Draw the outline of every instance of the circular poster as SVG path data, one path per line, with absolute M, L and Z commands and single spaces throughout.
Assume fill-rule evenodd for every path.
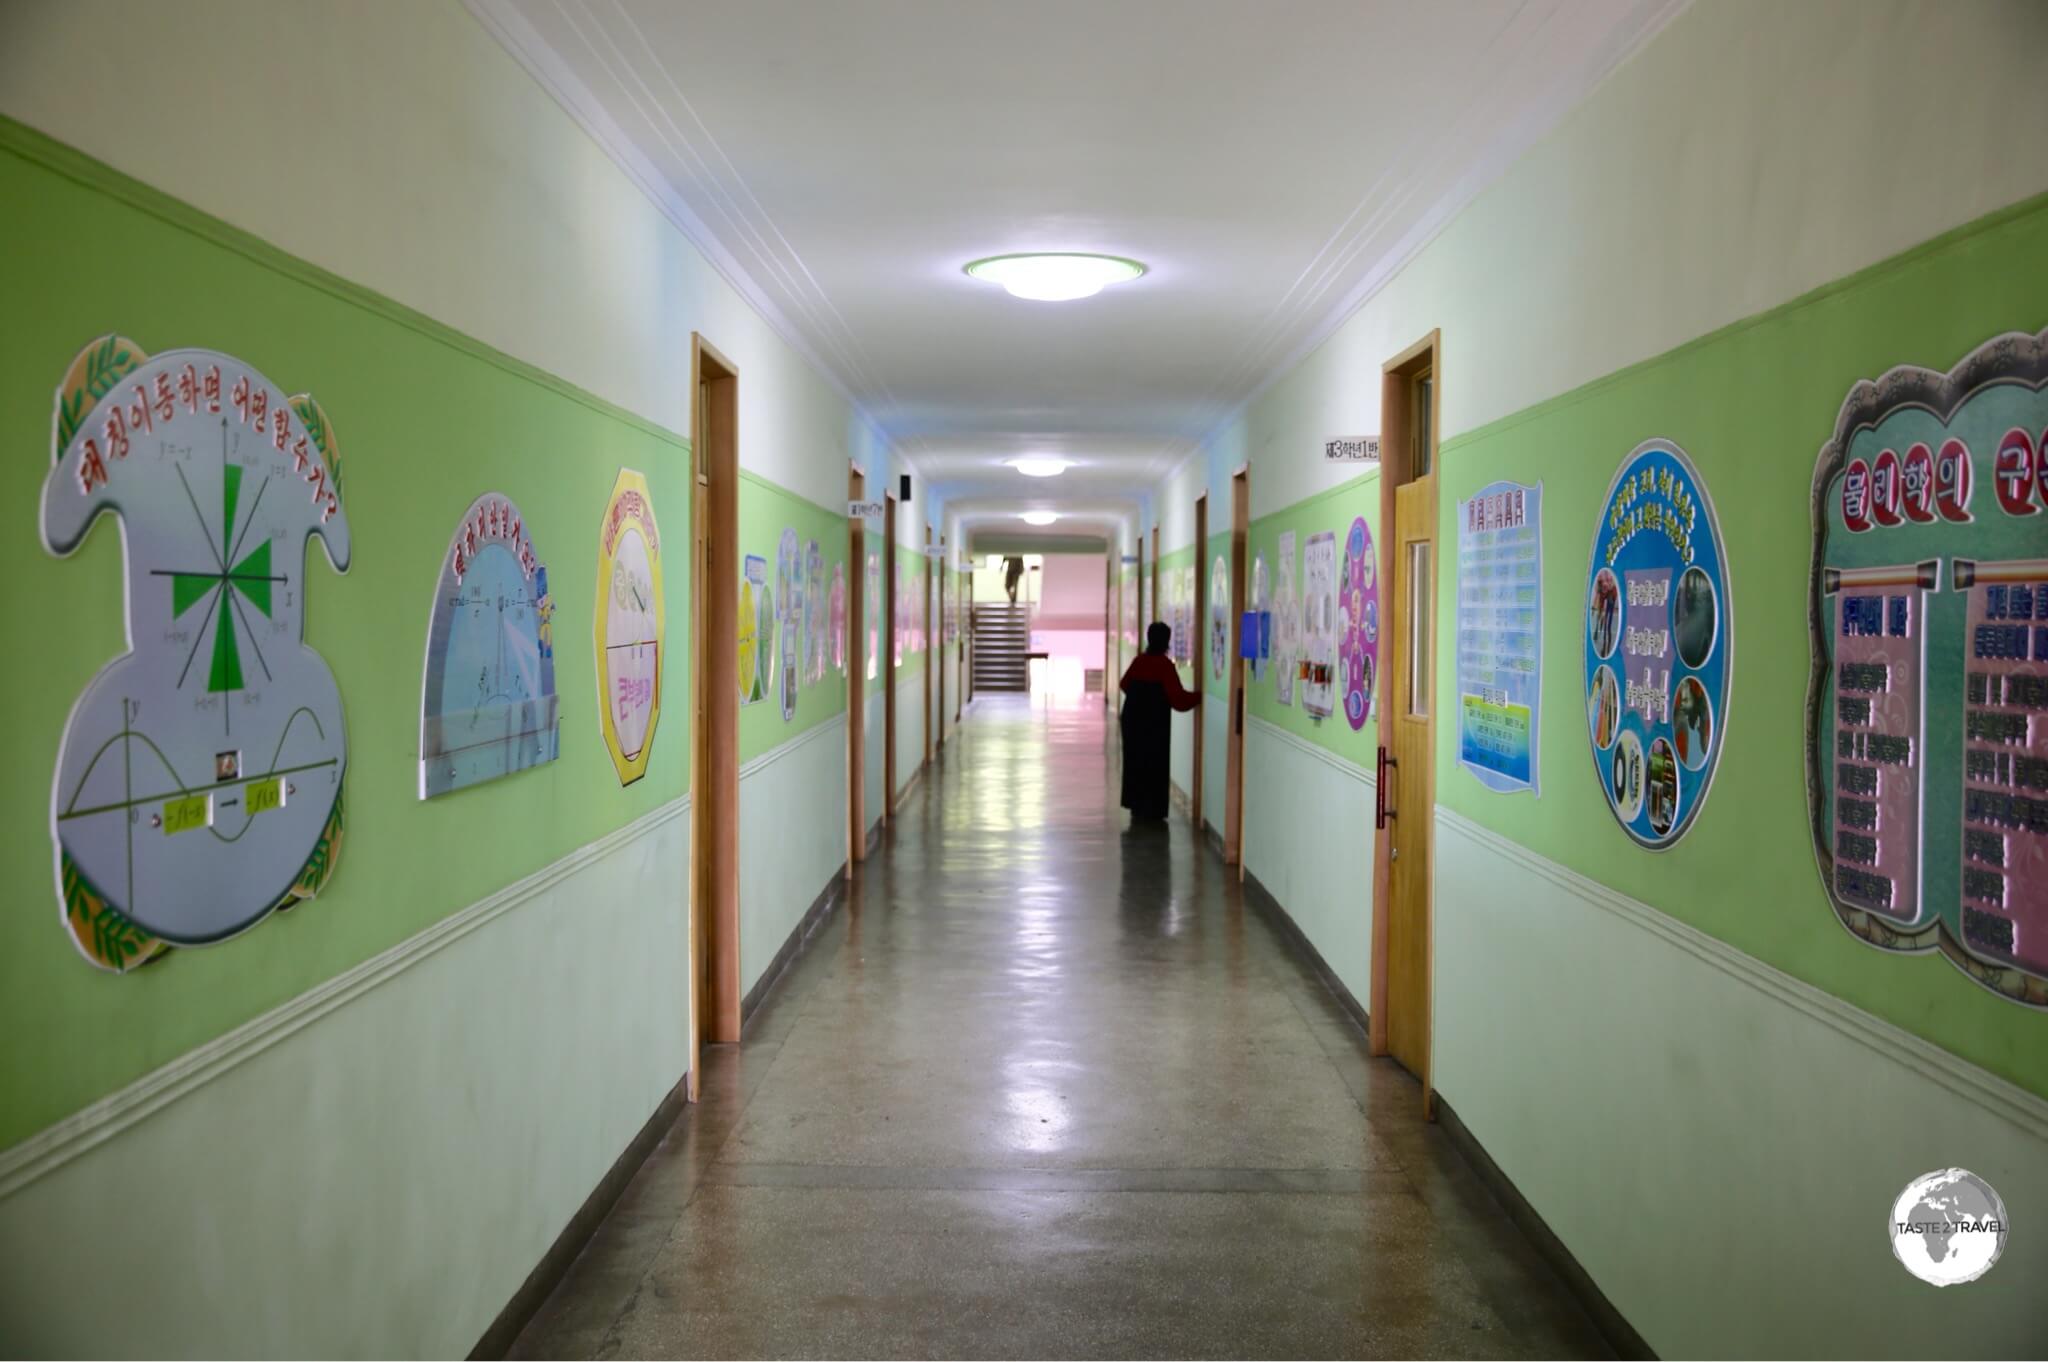
M 620 470 L 601 524 L 596 607 L 593 617 L 602 735 L 622 784 L 631 784 L 647 772 L 648 748 L 659 717 L 664 620 L 661 546 L 645 477 L 634 470 Z
M 1344 712 L 1351 729 L 1359 730 L 1371 713 L 1377 675 L 1379 607 L 1374 547 L 1370 531 L 1363 517 L 1355 519 L 1347 535 L 1339 596 L 1344 621 L 1339 647 L 1340 673 L 1344 681 Z
M 1222 679 L 1227 665 L 1229 646 L 1229 609 L 1230 579 L 1225 559 L 1219 554 L 1213 561 L 1210 588 L 1210 649 L 1212 672 L 1216 679 Z
M 1589 735 L 1596 771 L 1613 813 L 1631 839 L 1654 850 L 1682 837 L 1707 796 L 1724 739 L 1732 646 L 1732 607 L 1719 526 L 1704 483 L 1683 451 L 1668 441 L 1649 441 L 1625 458 L 1609 489 L 1594 537 L 1584 599 L 1584 676 Z

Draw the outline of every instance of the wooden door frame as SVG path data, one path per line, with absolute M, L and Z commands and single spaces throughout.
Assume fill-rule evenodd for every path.
M 1425 366 L 1431 371 L 1430 422 L 1432 472 L 1440 472 L 1442 374 L 1440 330 L 1434 330 L 1383 364 L 1381 399 L 1382 445 L 1379 568 L 1388 606 L 1383 615 L 1389 647 L 1381 658 L 1381 745 L 1387 746 L 1388 705 L 1396 700 L 1390 677 L 1403 674 L 1406 633 L 1402 596 L 1407 576 L 1398 570 L 1396 489 L 1413 478 L 1409 389 L 1411 377 Z M 1374 848 L 1370 999 L 1368 1011 L 1368 1046 L 1372 1055 L 1388 1054 L 1388 993 L 1392 826 L 1376 829 Z M 1423 808 L 1395 810 L 1397 815 L 1422 818 L 1430 872 L 1423 892 L 1424 968 L 1424 1063 L 1421 1075 L 1426 1119 L 1434 1119 L 1433 1062 L 1434 952 L 1434 762 L 1425 767 Z M 1428 610 L 1434 623 L 1436 592 L 1442 574 L 1440 552 L 1433 550 Z M 1438 630 L 1432 629 L 1427 685 L 1434 691 Z M 1428 723 L 1433 737 L 1437 707 L 1432 694 Z
M 694 1097 L 703 1044 L 738 1042 L 741 1030 L 737 720 L 738 491 L 737 370 L 713 345 L 693 332 L 691 354 L 693 523 L 701 527 L 704 570 L 696 575 L 692 606 L 692 683 L 698 692 L 694 711 L 701 723 L 693 728 L 691 844 L 691 979 L 694 992 L 691 1009 L 690 1088 Z
M 1157 598 L 1159 591 L 1159 552 L 1160 528 L 1156 523 L 1151 530 L 1151 548 L 1150 613 L 1156 620 L 1164 617 L 1160 615 Z M 1141 629 L 1148 630 L 1153 618 L 1142 622 Z
M 1249 514 L 1248 463 L 1233 471 L 1231 479 L 1232 522 L 1230 554 L 1231 580 L 1229 618 L 1230 656 L 1227 664 L 1229 679 L 1229 708 L 1226 719 L 1226 765 L 1224 855 L 1225 865 L 1236 865 L 1243 879 L 1243 805 L 1246 686 L 1242 642 L 1242 621 L 1246 609 Z
M 937 699 L 935 709 L 936 747 L 942 749 L 946 734 L 946 669 L 948 644 L 944 634 L 946 623 L 946 536 L 941 532 L 938 544 L 940 555 L 936 561 L 939 566 L 931 569 L 933 590 L 936 600 L 937 631 L 931 646 L 931 657 L 937 673 L 935 681 Z
M 927 523 L 924 527 L 923 584 L 921 591 L 922 641 L 924 645 L 926 678 L 921 688 L 923 708 L 923 756 L 920 769 L 930 766 L 935 750 L 933 719 L 934 714 L 932 673 L 936 670 L 938 651 L 933 641 L 933 629 L 931 551 L 933 544 L 933 530 Z
M 865 859 L 866 841 L 865 808 L 865 523 L 860 517 L 848 517 L 848 559 L 853 575 L 845 619 L 847 634 L 843 647 L 847 665 L 847 726 L 849 866 Z M 848 498 L 850 502 L 865 500 L 865 475 L 857 465 L 849 465 Z
M 895 649 L 896 611 L 896 584 L 897 502 L 893 494 L 885 490 L 884 559 L 882 572 L 884 629 L 879 638 L 881 654 L 879 670 L 885 693 L 885 746 L 884 765 L 885 785 L 881 820 L 885 828 L 891 823 L 896 795 L 896 655 Z
M 1205 829 L 1203 801 L 1206 699 L 1208 585 L 1207 581 L 1208 493 L 1206 489 L 1194 499 L 1194 520 L 1195 566 L 1193 612 L 1189 632 L 1196 694 L 1201 700 L 1195 709 L 1192 742 L 1191 798 L 1193 825 L 1198 835 Z
M 1106 710 L 1111 705 L 1109 681 L 1114 664 L 1113 631 L 1121 624 L 1115 609 L 1119 599 L 1116 590 L 1116 567 L 1110 560 L 1116 556 L 1114 550 L 1106 550 L 1105 555 L 1105 624 L 1103 682 L 1103 705 Z

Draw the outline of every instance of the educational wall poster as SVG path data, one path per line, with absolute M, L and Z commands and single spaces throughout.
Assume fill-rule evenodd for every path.
M 622 786 L 643 777 L 661 705 L 664 617 L 661 545 L 646 479 L 634 470 L 620 470 L 601 523 L 593 632 L 602 736 Z
M 1216 555 L 1212 565 L 1207 602 L 1209 606 L 1208 635 L 1211 675 L 1220 681 L 1224 676 L 1230 652 L 1230 576 L 1224 556 Z
M 1260 681 L 1270 663 L 1272 648 L 1272 578 L 1265 555 L 1260 552 L 1254 554 L 1247 606 L 1250 627 L 1245 630 L 1248 671 L 1252 682 Z
M 874 680 L 878 677 L 880 650 L 880 631 L 882 620 L 881 578 L 878 553 L 871 551 L 867 554 L 864 615 L 867 628 L 865 658 L 866 680 Z
M 1596 529 L 1588 571 L 1583 654 L 1589 734 L 1596 773 L 1613 814 L 1633 841 L 1651 850 L 1670 846 L 1687 830 L 1709 792 L 1727 725 L 1733 630 L 1732 599 L 1717 518 L 1705 485 L 1684 452 L 1669 441 L 1653 440 L 1638 446 L 1622 463 L 1608 491 Z
M 1347 722 L 1354 731 L 1361 729 L 1371 712 L 1378 672 L 1379 648 L 1379 611 L 1376 555 L 1370 531 L 1363 517 L 1355 518 L 1347 534 L 1339 601 L 1342 612 L 1342 627 L 1338 656 Z
M 1541 483 L 1531 486 L 1506 481 L 1491 483 L 1458 505 L 1456 652 L 1459 763 L 1485 786 L 1494 791 L 1540 793 L 1541 607 Z M 1588 698 L 1596 748 L 1603 742 L 1602 713 L 1606 714 L 1608 740 L 1619 711 L 1617 689 L 1602 682 Z M 1694 734 L 1689 729 L 1682 735 L 1689 755 Z
M 843 678 L 847 668 L 847 607 L 844 561 L 833 563 L 829 600 L 831 649 L 831 666 Z
M 317 538 L 337 572 L 350 565 L 350 529 L 340 498 L 340 462 L 331 426 L 310 396 L 287 397 L 250 365 L 225 354 L 192 348 L 150 356 L 126 337 L 108 334 L 81 350 L 56 387 L 51 466 L 40 498 L 40 538 L 48 553 L 69 557 L 104 512 L 120 520 L 128 651 L 104 665 L 73 703 L 61 740 L 53 779 L 50 825 L 60 918 L 77 949 L 95 966 L 122 973 L 160 957 L 168 945 L 220 941 L 321 890 L 334 870 L 343 829 L 343 781 L 348 755 L 339 688 L 325 661 L 303 642 L 308 545 Z M 35 659 L 24 652 L 15 665 L 33 672 Z
M 771 683 L 774 655 L 774 627 L 772 595 L 767 579 L 767 563 L 764 557 L 746 554 L 739 588 L 738 627 L 738 679 L 741 706 L 767 699 Z
M 1946 374 L 1905 365 L 1853 386 L 1818 457 L 1812 488 L 1814 550 L 1808 612 L 1812 655 L 1806 718 L 1807 788 L 1816 859 L 1835 914 L 1856 937 L 1891 952 L 1939 952 L 1983 987 L 2022 1004 L 2048 1008 L 2048 332 L 2005 334 L 1983 343 Z
M 500 493 L 484 493 L 471 504 L 455 530 L 445 555 L 433 599 L 422 692 L 418 794 L 424 800 L 555 760 L 559 754 L 559 710 L 555 684 L 548 574 L 515 503 Z
M 1304 545 L 1303 612 L 1303 636 L 1298 668 L 1303 710 L 1319 720 L 1334 713 L 1334 694 L 1337 669 L 1338 622 L 1336 544 L 1334 532 L 1324 531 L 1311 536 Z
M 786 723 L 794 719 L 802 667 L 802 631 L 804 600 L 804 560 L 795 529 L 785 528 L 781 534 L 778 547 L 778 573 L 775 598 L 776 604 L 779 666 L 776 672 L 777 688 L 783 718 Z
M 821 547 L 818 541 L 814 539 L 807 542 L 804 596 L 805 682 L 814 683 L 823 681 L 828 653 L 827 584 Z
M 1167 611 L 1166 617 L 1170 627 L 1169 658 L 1178 665 L 1184 664 L 1187 656 L 1186 621 L 1183 611 L 1182 585 L 1183 575 L 1180 568 L 1176 567 L 1169 570 L 1166 577 Z
M 1283 706 L 1292 706 L 1301 635 L 1301 610 L 1296 595 L 1296 534 L 1289 529 L 1278 536 L 1277 584 L 1273 604 L 1275 634 L 1274 649 L 1274 673 L 1277 703 Z

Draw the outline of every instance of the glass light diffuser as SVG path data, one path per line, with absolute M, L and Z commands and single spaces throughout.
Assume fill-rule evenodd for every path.
M 1022 457 L 1012 461 L 1011 466 L 1022 475 L 1038 478 L 1057 476 L 1072 465 L 1067 460 L 1049 457 Z
M 1136 261 L 1115 257 L 1080 253 L 1010 254 L 976 261 L 964 267 L 970 276 L 998 283 L 1015 297 L 1040 301 L 1068 301 L 1092 296 L 1108 285 L 1138 278 L 1146 268 Z
M 1048 511 L 1031 511 L 1023 513 L 1020 518 L 1026 523 L 1035 526 L 1047 526 L 1057 522 L 1058 514 Z

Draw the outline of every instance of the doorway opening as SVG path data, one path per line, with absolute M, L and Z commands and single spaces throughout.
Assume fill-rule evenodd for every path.
M 1382 679 L 1375 852 L 1370 1039 L 1372 1052 L 1389 1055 L 1423 1082 L 1425 1116 L 1433 1119 L 1432 1054 L 1435 617 L 1439 382 L 1439 333 L 1433 332 L 1383 366 L 1380 572 L 1389 605 Z
M 937 699 L 934 714 L 936 733 L 935 747 L 941 749 L 946 738 L 948 718 L 946 710 L 946 674 L 950 651 L 950 641 L 947 637 L 949 574 L 947 559 L 946 538 L 942 533 L 938 539 L 939 556 L 932 560 L 932 591 L 936 599 L 935 614 L 937 622 L 930 645 L 932 664 L 937 674 L 935 680 Z
M 920 589 L 920 641 L 925 653 L 925 678 L 921 688 L 923 709 L 921 770 L 930 764 L 935 750 L 933 721 L 934 715 L 933 692 L 934 674 L 938 669 L 939 650 L 934 641 L 932 597 L 933 574 L 932 569 L 933 531 L 927 524 L 924 528 L 923 563 L 924 571 L 918 578 Z
M 738 1042 L 741 1029 L 737 724 L 738 690 L 737 630 L 739 549 L 738 538 L 737 371 L 702 335 L 692 334 L 693 575 L 692 630 L 693 679 L 695 687 L 692 777 L 691 977 L 693 990 L 690 1095 L 695 1097 L 703 1044 Z
M 1243 811 L 1245 695 L 1245 665 L 1243 655 L 1243 622 L 1247 604 L 1247 559 L 1249 513 L 1248 468 L 1240 468 L 1233 474 L 1231 486 L 1232 521 L 1229 566 L 1230 575 L 1229 628 L 1230 651 L 1228 660 L 1229 702 L 1226 755 L 1224 862 L 1238 867 L 1240 880 L 1243 876 Z
M 1206 491 L 1195 500 L 1193 611 L 1187 641 L 1192 658 L 1193 688 L 1198 696 L 1205 697 L 1206 687 L 1209 594 L 1208 575 L 1208 495 Z M 1203 794 L 1206 716 L 1204 706 L 1199 704 L 1192 713 L 1191 817 L 1198 835 L 1208 826 L 1204 816 Z
M 846 663 L 847 691 L 847 739 L 849 828 L 848 865 L 864 860 L 866 848 L 865 790 L 865 643 L 867 631 L 864 568 L 866 556 L 864 520 L 849 516 L 847 559 L 852 576 L 846 594 L 845 638 L 841 641 Z M 848 500 L 856 503 L 865 499 L 865 476 L 857 466 L 849 468 Z
M 891 821 L 896 797 L 896 743 L 897 721 L 896 670 L 899 660 L 897 641 L 898 617 L 897 600 L 898 567 L 896 559 L 897 525 L 897 502 L 893 494 L 884 492 L 883 603 L 884 627 L 881 638 L 884 697 L 884 782 L 882 820 L 885 829 Z
M 1158 599 L 1159 589 L 1159 554 L 1160 528 L 1155 524 L 1151 531 L 1151 572 L 1146 602 L 1149 608 L 1141 625 L 1141 635 L 1148 631 L 1150 623 L 1164 618 L 1161 613 Z

